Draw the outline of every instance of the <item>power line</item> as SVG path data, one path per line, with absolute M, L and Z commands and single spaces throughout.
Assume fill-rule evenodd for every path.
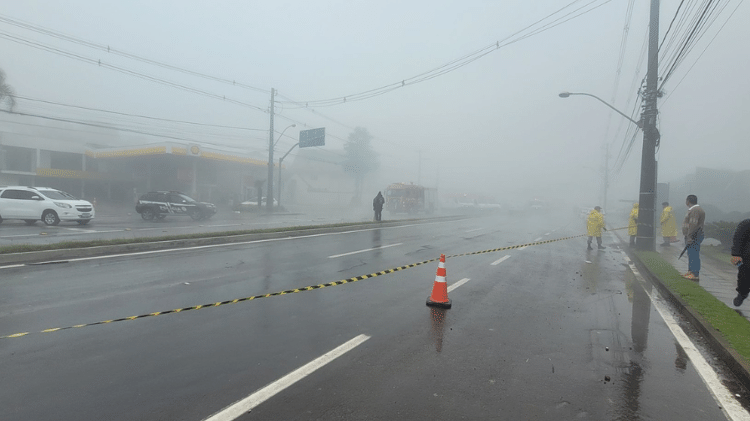
M 745 0 L 741 0 L 729 16 L 709 42 L 685 74 L 671 91 L 669 95 L 666 97 L 662 103 L 662 106 L 669 99 L 674 92 L 681 84 L 685 79 L 693 68 L 702 57 L 705 52 L 706 52 L 713 42 L 721 32 Z
M 216 94 L 156 77 L 103 62 L 100 60 L 93 59 L 41 43 L 26 39 L 4 32 L 0 32 L 0 38 L 4 38 L 13 42 L 28 46 L 91 64 L 103 67 L 146 80 L 173 87 L 182 90 L 249 108 L 265 113 L 269 112 L 260 107 L 247 103 L 232 99 L 222 95 Z
M 301 108 L 312 106 L 323 107 L 364 100 L 390 92 L 394 90 L 426 81 L 451 72 L 469 64 L 491 53 L 514 43 L 546 31 L 592 11 L 613 0 L 606 0 L 593 7 L 567 19 L 564 18 L 601 0 L 594 0 L 526 34 L 514 39 L 518 35 L 568 8 L 581 0 L 576 0 L 502 40 L 493 43 L 453 60 L 440 66 L 405 79 L 376 88 L 349 95 L 319 100 L 294 101 L 288 102 Z
M 150 59 L 110 47 L 109 45 L 99 44 L 75 37 L 41 26 L 29 23 L 0 14 L 0 21 L 14 26 L 84 46 L 149 64 L 191 75 L 222 83 L 247 89 L 266 94 L 270 94 L 269 90 L 260 88 L 243 83 L 228 79 L 206 74 Z
M 662 41 L 659 46 L 659 50 L 660 52 L 661 48 L 670 32 L 677 17 L 683 5 L 685 0 L 681 0 L 681 1 L 667 29 L 664 34 Z
M 611 102 L 614 103 L 616 99 L 622 67 L 627 46 L 630 24 L 631 23 L 635 0 L 629 0 L 626 12 L 625 24 L 623 28 L 622 36 L 620 46 L 617 68 L 615 78 L 615 80 Z
M 0 112 L 12 115 L 31 117 L 54 121 L 81 125 L 86 126 L 138 134 L 157 137 L 203 144 L 221 147 L 237 147 L 224 144 L 220 144 L 188 138 L 148 132 L 145 131 L 113 126 L 105 124 L 93 122 L 88 122 L 76 120 L 37 114 L 0 110 Z M 43 126 L 52 129 L 58 129 L 54 127 Z M 10 123 L 24 124 L 25 123 L 11 122 Z
M 44 100 L 30 98 L 16 95 L 15 98 L 30 101 L 66 107 L 99 112 L 123 116 L 134 117 L 167 122 L 186 124 L 209 127 L 232 129 L 254 131 L 268 131 L 268 129 L 257 129 L 244 127 L 220 125 L 178 120 L 174 120 L 149 116 L 135 114 L 131 114 L 102 109 L 92 108 Z
M 728 4 L 728 2 L 721 4 L 721 0 L 707 0 L 695 15 L 691 28 L 683 37 L 680 45 L 672 56 L 672 60 L 667 65 L 668 70 L 662 79 L 659 89 L 660 91 L 694 47 L 698 40 L 700 40 L 707 30 L 715 21 L 717 17 L 721 14 Z

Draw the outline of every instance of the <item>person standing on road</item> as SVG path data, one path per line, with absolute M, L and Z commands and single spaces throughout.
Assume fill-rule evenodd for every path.
M 733 243 L 731 251 L 731 262 L 738 267 L 738 274 L 736 291 L 739 293 L 732 302 L 735 306 L 739 307 L 748 296 L 750 292 L 750 219 L 746 219 L 739 223 L 735 231 L 733 239 Z M 748 264 L 743 264 L 746 260 Z
M 688 212 L 684 220 L 682 230 L 685 240 L 688 257 L 688 272 L 682 276 L 691 280 L 698 281 L 701 264 L 700 259 L 700 246 L 704 238 L 703 228 L 705 220 L 705 213 L 698 204 L 697 196 L 693 195 L 688 195 L 686 201 L 686 205 L 688 208 Z
M 381 221 L 382 213 L 382 209 L 385 202 L 385 200 L 380 191 L 379 191 L 377 195 L 373 200 L 373 207 L 375 214 L 375 221 Z
M 672 212 L 672 209 L 668 202 L 662 202 L 663 210 L 660 218 L 663 241 L 664 241 L 660 246 L 667 247 L 671 245 L 669 244 L 676 241 L 677 231 L 675 218 Z
M 591 245 L 594 236 L 597 239 L 598 249 L 605 249 L 606 247 L 602 245 L 601 234 L 602 236 L 602 230 L 606 231 L 605 223 L 603 215 L 600 212 L 602 207 L 596 206 L 589 214 L 587 218 L 588 250 L 593 250 Z
M 630 237 L 630 246 L 634 248 L 636 244 L 637 228 L 637 223 L 639 211 L 639 204 L 635 202 L 629 216 L 628 230 L 628 234 Z

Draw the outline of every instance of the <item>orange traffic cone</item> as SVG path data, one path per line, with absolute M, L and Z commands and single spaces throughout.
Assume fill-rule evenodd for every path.
M 445 260 L 445 255 L 441 253 L 441 255 L 431 296 L 427 300 L 426 305 L 429 306 L 444 308 L 448 309 L 451 308 L 451 301 L 448 297 L 446 277 Z

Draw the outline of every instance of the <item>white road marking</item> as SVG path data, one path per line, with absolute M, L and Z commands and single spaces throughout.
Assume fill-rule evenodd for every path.
M 1 236 L 0 238 L 10 238 L 29 237 L 37 237 L 41 234 L 38 233 L 36 234 L 31 234 L 15 235 Z
M 656 309 L 672 333 L 691 361 L 717 403 L 724 413 L 727 418 L 733 421 L 750 420 L 750 416 L 737 401 L 732 393 L 722 383 L 717 374 L 707 362 L 691 340 L 679 325 L 670 312 L 654 296 L 644 289 Z M 640 283 L 646 283 L 646 281 L 624 251 L 621 250 L 622 255 L 633 273 Z
M 491 263 L 491 265 L 498 265 L 511 257 L 511 255 L 507 255 Z
M 532 241 L 536 242 L 539 241 L 543 239 L 543 237 L 539 237 L 534 240 Z
M 447 288 L 447 291 L 450 292 L 469 281 L 471 279 L 469 278 L 464 278 L 460 280 L 451 285 Z
M 364 335 L 360 335 L 338 347 L 259 390 L 245 398 L 229 406 L 204 420 L 207 421 L 231 421 L 237 419 L 280 392 L 297 382 L 303 379 L 330 362 L 356 347 L 370 338 L 370 336 Z
M 4 269 L 9 268 L 13 268 L 25 266 L 27 265 L 23 264 L 12 264 L 14 265 L 10 265 L 2 267 Z
M 393 227 L 380 227 L 338 232 L 313 234 L 298 236 L 293 236 L 277 238 L 218 244 L 179 248 L 175 248 L 137 252 L 116 254 L 101 256 L 96 256 L 66 259 L 67 262 L 77 262 L 95 260 L 100 260 L 112 258 L 138 256 L 195 250 L 214 248 L 229 247 L 270 242 L 285 241 L 310 238 L 350 234 L 355 233 L 389 229 L 398 229 L 406 227 L 440 224 L 446 224 L 443 221 L 418 224 L 410 224 Z M 5 266 L 0 266 L 0 270 L 11 267 L 15 267 L 15 265 L 9 265 Z M 172 241 L 161 241 L 155 243 L 168 243 Z M 41 264 L 46 262 L 37 262 Z
M 71 228 L 61 227 L 64 229 L 74 231 L 75 233 L 82 234 L 110 233 L 117 232 L 121 232 L 126 231 L 122 229 L 114 230 L 95 230 L 75 228 Z M 32 237 L 37 237 L 42 234 L 38 233 L 36 234 L 26 234 L 16 235 L 0 236 L 0 238 L 9 238 Z M 58 236 L 59 235 L 75 235 L 73 234 L 67 234 L 64 232 L 59 232 Z
M 362 253 L 375 250 L 383 249 L 396 246 L 402 245 L 404 243 L 397 243 L 395 244 L 385 245 L 372 248 L 355 251 L 341 254 L 328 256 L 329 259 L 341 257 L 355 254 Z
M 481 230 L 486 228 L 482 227 L 479 227 L 481 228 L 478 228 L 466 231 L 464 232 L 468 233 Z
M 552 233 L 549 232 L 544 234 L 546 236 L 548 236 Z
M 96 230 L 79 228 L 63 227 L 59 227 L 61 228 L 72 231 L 76 232 L 87 233 L 94 233 L 98 232 Z

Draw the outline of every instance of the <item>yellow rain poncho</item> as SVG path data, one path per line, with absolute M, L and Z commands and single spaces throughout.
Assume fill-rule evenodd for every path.
M 666 206 L 663 210 L 660 220 L 661 222 L 662 237 L 677 237 L 677 232 L 676 221 L 672 211 L 672 206 Z
M 637 222 L 639 210 L 639 204 L 635 202 L 629 216 L 628 231 L 628 236 L 637 236 Z
M 588 214 L 587 220 L 587 232 L 588 236 L 601 237 L 602 233 L 602 229 L 605 227 L 605 223 L 603 215 L 595 209 Z

